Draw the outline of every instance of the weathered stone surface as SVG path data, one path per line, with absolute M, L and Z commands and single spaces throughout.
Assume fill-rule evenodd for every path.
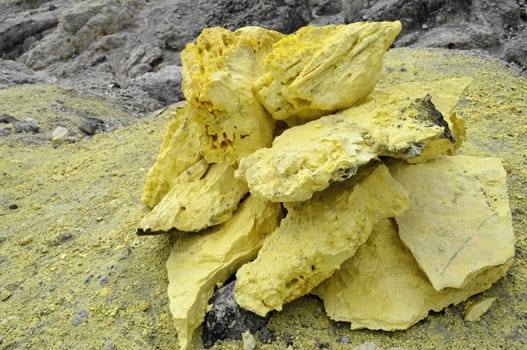
M 147 178 L 143 192 L 142 199 L 143 203 L 152 208 L 164 197 L 173 186 L 180 174 L 191 166 L 197 163 L 201 158 L 200 152 L 202 148 L 203 140 L 205 132 L 189 112 L 186 104 L 177 104 L 170 107 L 167 113 L 174 114 L 168 126 L 155 163 L 148 172 Z
M 256 259 L 238 270 L 235 294 L 237 302 L 244 308 L 263 316 L 272 310 L 281 310 L 284 304 L 310 292 L 314 287 L 327 278 L 345 261 L 354 255 L 359 246 L 366 241 L 375 223 L 384 218 L 399 215 L 407 208 L 409 204 L 406 192 L 390 175 L 386 166 L 377 164 L 364 169 L 354 178 L 348 181 L 336 183 L 324 191 L 316 194 L 311 201 L 286 204 L 287 216 L 282 221 L 279 228 L 266 240 Z
M 162 231 L 166 232 L 174 228 L 181 231 L 195 232 L 220 224 L 230 219 L 242 198 L 247 194 L 248 190 L 245 183 L 234 178 L 234 169 L 226 164 L 214 164 L 208 165 L 203 160 L 190 167 L 179 175 L 171 189 L 155 207 L 142 220 L 139 225 L 138 233 L 145 234 Z
M 505 274 L 512 261 L 500 266 L 488 269 L 475 276 L 462 288 L 449 288 L 439 292 L 435 290 L 419 267 L 412 254 L 399 239 L 395 223 L 388 219 L 380 222 L 374 229 L 367 243 L 360 247 L 356 255 L 344 263 L 336 273 L 317 288 L 314 293 L 323 299 L 327 314 L 334 320 L 350 322 L 352 329 L 366 328 L 371 329 L 394 330 L 406 329 L 427 316 L 430 310 L 439 311 L 451 304 L 457 304 L 476 294 L 485 290 Z
M 170 301 L 170 308 L 178 333 L 178 341 L 181 349 L 187 349 L 195 329 L 203 322 L 207 309 L 208 301 L 212 295 L 215 286 L 222 283 L 230 276 L 243 264 L 255 257 L 265 237 L 276 228 L 281 211 L 280 206 L 255 197 L 249 197 L 239 207 L 232 219 L 222 225 L 202 233 L 191 235 L 182 235 L 176 243 L 166 264 L 169 278 L 168 293 Z
M 275 139 L 271 148 L 261 149 L 242 159 L 236 176 L 245 178 L 249 186 L 251 193 L 263 196 L 269 200 L 279 202 L 290 202 L 307 200 L 316 192 L 327 188 L 331 182 L 346 180 L 355 174 L 358 168 L 380 155 L 401 158 L 414 161 L 422 161 L 453 150 L 453 138 L 446 122 L 427 97 L 415 99 L 403 96 L 391 96 L 387 94 L 378 94 L 377 98 L 355 107 L 288 129 Z
M 347 108 L 361 101 L 373 90 L 381 72 L 383 56 L 401 29 L 401 22 L 362 22 L 345 25 L 318 27 L 314 26 L 304 27 L 276 43 L 271 54 L 265 60 L 266 73 L 256 82 L 254 89 L 260 101 L 276 120 L 291 120 L 290 124 L 296 124 L 297 120 L 309 120 Z
M 513 229 L 506 184 L 506 174 L 500 160 L 495 158 L 480 158 L 462 155 L 442 157 L 424 164 L 410 166 L 400 163 L 391 166 L 392 175 L 410 192 L 411 208 L 401 216 L 396 217 L 401 239 L 408 247 L 436 290 L 441 290 L 449 287 L 461 288 L 471 281 L 473 276 L 489 268 L 502 265 L 514 257 L 514 247 L 516 240 Z
M 257 27 L 246 27 L 233 32 L 223 28 L 206 28 L 196 40 L 196 44 L 188 44 L 181 54 L 183 66 L 183 93 L 189 105 L 190 112 L 198 117 L 207 133 L 207 148 L 202 154 L 209 163 L 220 162 L 237 163 L 241 157 L 245 156 L 260 148 L 269 146 L 272 141 L 274 129 L 273 120 L 257 100 L 251 89 L 254 80 L 263 74 L 263 60 L 271 50 L 274 43 L 283 37 L 283 34 Z

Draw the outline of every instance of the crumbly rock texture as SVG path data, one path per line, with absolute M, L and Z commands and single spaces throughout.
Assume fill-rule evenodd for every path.
M 205 133 L 201 126 L 191 114 L 189 114 L 187 103 L 179 103 L 168 108 L 163 114 L 168 114 L 170 119 L 159 153 L 154 164 L 149 170 L 141 199 L 148 206 L 152 208 L 160 202 L 178 180 L 178 176 L 188 168 L 198 162 L 201 158 L 201 151 Z
M 390 175 L 386 166 L 379 164 L 364 169 L 351 180 L 334 184 L 326 190 L 318 193 L 310 201 L 285 204 L 287 215 L 281 222 L 279 228 L 268 237 L 258 255 L 257 259 L 243 266 L 238 270 L 235 291 L 235 297 L 240 306 L 262 316 L 273 310 L 281 310 L 284 304 L 308 293 L 321 282 L 332 275 L 335 270 L 345 261 L 354 255 L 357 250 L 367 239 L 376 223 L 381 219 L 402 214 L 408 208 L 409 203 L 406 192 Z
M 231 219 L 224 224 L 197 234 L 188 235 L 182 234 L 174 245 L 166 264 L 169 279 L 168 292 L 171 313 L 178 331 L 178 341 L 182 350 L 189 349 L 189 343 L 196 328 L 203 322 L 207 309 L 207 305 L 216 285 L 224 283 L 242 264 L 254 259 L 263 242 L 264 238 L 277 227 L 281 209 L 280 205 L 268 202 L 260 198 L 250 197 L 244 201 Z

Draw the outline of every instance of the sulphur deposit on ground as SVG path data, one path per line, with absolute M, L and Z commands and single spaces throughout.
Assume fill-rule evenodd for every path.
M 56 148 L 45 142 L 26 144 L 9 135 L 0 140 L 0 295 L 0 346 L 6 349 L 28 348 L 89 349 L 177 348 L 177 330 L 171 316 L 167 296 L 168 276 L 164 267 L 174 242 L 181 234 L 136 238 L 135 231 L 140 218 L 148 212 L 140 200 L 147 169 L 152 166 L 167 125 L 173 119 L 171 115 L 139 120 L 136 125 Z M 485 292 L 470 299 L 470 305 L 487 298 L 497 298 L 492 307 L 475 322 L 464 322 L 464 305 L 450 306 L 438 313 L 433 312 L 424 320 L 404 331 L 391 332 L 351 331 L 349 323 L 330 321 L 320 300 L 307 295 L 283 306 L 282 312 L 271 314 L 267 327 L 275 334 L 276 340 L 268 344 L 261 343 L 256 333 L 257 347 L 261 349 L 284 349 L 291 341 L 295 349 L 311 349 L 326 344 L 333 349 L 348 349 L 373 340 L 380 348 L 399 347 L 410 349 L 494 348 L 521 349 L 527 345 L 524 320 L 527 313 L 526 264 L 526 197 L 527 175 L 525 150 L 527 146 L 527 81 L 501 63 L 482 57 L 455 51 L 412 49 L 391 49 L 386 55 L 379 87 L 388 87 L 403 83 L 423 83 L 468 76 L 473 79 L 452 112 L 465 119 L 467 139 L 455 153 L 483 157 L 502 158 L 506 174 L 514 233 L 517 237 L 516 254 L 506 275 Z M 50 136 L 56 125 L 53 90 L 43 86 L 28 86 L 23 88 L 2 90 L 1 109 L 21 120 L 30 114 Z M 212 349 L 240 349 L 241 341 L 226 341 L 215 344 Z M 199 328 L 189 345 L 195 349 L 202 349 Z M 384 296 L 390 300 L 397 298 L 396 291 L 387 290 Z M 105 115 L 114 113 L 105 107 Z

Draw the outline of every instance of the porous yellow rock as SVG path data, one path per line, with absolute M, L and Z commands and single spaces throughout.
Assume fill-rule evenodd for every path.
M 457 304 L 476 294 L 485 290 L 505 274 L 512 261 L 500 266 L 488 269 L 475 276 L 462 288 L 450 288 L 437 292 L 417 264 L 411 253 L 399 239 L 395 223 L 389 219 L 380 222 L 374 229 L 366 244 L 360 247 L 357 254 L 343 264 L 335 274 L 315 289 L 314 293 L 323 299 L 325 309 L 329 317 L 337 321 L 351 322 L 351 329 L 358 329 L 362 328 L 388 330 L 397 330 L 406 329 L 427 316 L 430 310 L 439 311 L 452 304 Z
M 221 284 L 228 278 L 244 263 L 255 257 L 265 237 L 274 230 L 277 225 L 281 211 L 280 205 L 271 203 L 255 197 L 250 197 L 241 204 L 231 220 L 224 224 L 195 235 L 182 235 L 175 243 L 169 258 L 166 263 L 169 279 L 168 292 L 171 313 L 178 331 L 178 340 L 180 347 L 184 350 L 188 348 L 193 332 L 204 320 L 208 302 L 217 284 Z
M 336 183 L 323 192 L 318 192 L 310 201 L 285 204 L 287 215 L 281 222 L 279 228 L 267 238 L 256 260 L 243 266 L 238 270 L 235 291 L 235 297 L 240 306 L 263 316 L 272 310 L 282 310 L 282 305 L 310 292 L 314 287 L 327 278 L 345 261 L 354 255 L 359 246 L 366 241 L 375 223 L 384 218 L 399 215 L 408 207 L 409 203 L 405 190 L 390 175 L 385 165 L 376 164 L 361 170 L 356 177 L 348 181 Z
M 309 120 L 347 108 L 361 101 L 373 90 L 382 70 L 382 63 L 384 54 L 401 30 L 401 22 L 360 22 L 347 25 L 311 26 L 301 28 L 296 32 L 277 42 L 265 60 L 266 73 L 255 83 L 254 90 L 261 102 L 276 120 L 292 120 L 291 124 L 295 124 L 300 120 Z
M 442 157 L 423 164 L 409 166 L 402 163 L 393 164 L 390 169 L 394 177 L 406 188 L 410 195 L 411 209 L 396 218 L 401 239 L 408 247 L 436 290 L 441 290 L 448 287 L 459 288 L 471 281 L 473 275 L 491 267 L 502 265 L 514 257 L 515 252 L 514 247 L 516 240 L 513 229 L 506 184 L 506 173 L 499 159 L 459 155 L 448 157 Z
M 204 141 L 205 131 L 192 115 L 188 114 L 188 106 L 184 103 L 180 103 L 170 107 L 163 113 L 168 113 L 173 115 L 168 126 L 155 163 L 149 170 L 142 197 L 142 201 L 147 205 L 152 208 L 158 203 L 173 186 L 178 176 L 185 170 L 196 163 L 201 159 L 200 153 Z
M 380 155 L 416 160 L 421 158 L 422 150 L 427 150 L 427 157 L 422 160 L 453 150 L 453 138 L 446 122 L 430 101 L 428 96 L 416 99 L 379 93 L 378 98 L 335 114 L 318 119 L 286 130 L 274 140 L 271 148 L 263 148 L 242 159 L 235 176 L 246 179 L 251 192 L 274 202 L 291 202 L 308 200 L 316 192 L 326 188 L 333 182 L 345 180 L 354 175 L 359 167 Z
M 195 44 L 188 44 L 181 54 L 183 69 L 182 73 L 183 77 L 182 86 L 185 97 L 189 104 L 191 113 L 200 120 L 207 135 L 206 147 L 203 151 L 203 157 L 210 163 L 227 162 L 234 165 L 242 157 L 262 147 L 269 146 L 272 141 L 275 123 L 254 95 L 251 88 L 255 80 L 264 72 L 263 61 L 272 48 L 273 44 L 285 35 L 258 27 L 245 27 L 233 32 L 223 28 L 206 28 L 198 37 Z
M 170 191 L 164 197 L 141 221 L 138 228 L 138 234 L 147 234 L 157 232 L 165 232 L 174 228 L 180 231 L 187 231 L 194 232 L 223 223 L 231 218 L 233 213 L 237 208 L 240 201 L 248 191 L 245 183 L 234 178 L 234 171 L 232 167 L 226 164 L 214 164 L 208 165 L 205 160 L 201 160 L 179 175 Z

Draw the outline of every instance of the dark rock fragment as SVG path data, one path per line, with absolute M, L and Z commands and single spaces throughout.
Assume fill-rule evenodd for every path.
M 74 236 L 69 232 L 65 232 L 60 236 L 60 240 L 63 241 L 63 242 L 68 240 L 72 238 Z
M 16 118 L 8 114 L 4 113 L 0 116 L 0 122 L 3 123 L 9 123 L 20 122 Z
M 32 121 L 19 121 L 12 123 L 12 124 L 16 133 L 33 133 L 35 134 L 40 132 L 40 127 Z
M 236 302 L 234 296 L 234 291 L 235 281 L 232 281 L 216 291 L 210 301 L 213 306 L 206 316 L 203 328 L 203 333 L 202 340 L 204 348 L 210 348 L 217 340 L 232 339 L 242 340 L 242 333 L 248 330 L 253 333 L 265 326 L 268 319 L 267 317 L 262 317 L 256 314 L 241 308 Z
M 39 126 L 32 120 L 28 119 L 21 121 L 14 117 L 5 113 L 0 116 L 0 123 L 11 123 L 16 133 L 26 133 L 30 132 L 34 133 L 38 133 L 40 130 Z
M 270 330 L 265 326 L 260 329 L 260 331 L 259 340 L 263 343 L 272 343 L 276 341 L 276 337 L 272 331 Z
M 104 121 L 98 118 L 94 118 L 90 117 L 91 118 L 87 118 L 78 125 L 79 130 L 83 132 L 85 134 L 90 136 L 94 135 L 97 131 L 101 131 L 104 129 L 104 125 L 105 125 Z

